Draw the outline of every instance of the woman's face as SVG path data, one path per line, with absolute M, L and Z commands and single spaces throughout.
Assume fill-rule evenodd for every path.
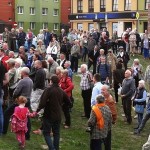
M 139 83 L 138 87 L 141 88 L 143 88 L 144 87 L 142 83 Z

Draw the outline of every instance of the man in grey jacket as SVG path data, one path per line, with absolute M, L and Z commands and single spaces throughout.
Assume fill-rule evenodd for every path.
M 125 73 L 125 78 L 122 83 L 121 98 L 122 98 L 123 106 L 124 113 L 127 120 L 127 123 L 130 124 L 131 124 L 132 120 L 131 113 L 131 108 L 132 104 L 131 99 L 134 93 L 135 89 L 135 81 L 131 76 L 131 72 L 130 70 L 126 70 Z

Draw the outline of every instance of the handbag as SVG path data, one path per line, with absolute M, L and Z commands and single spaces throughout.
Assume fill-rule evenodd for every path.
M 138 113 L 144 113 L 144 105 L 140 105 L 136 104 L 135 107 L 135 112 Z

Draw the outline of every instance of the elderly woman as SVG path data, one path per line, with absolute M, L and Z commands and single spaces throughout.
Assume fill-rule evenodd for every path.
M 63 67 L 59 66 L 57 67 L 56 68 L 56 74 L 59 79 L 61 79 L 62 75 L 62 73 Z
M 146 99 L 147 95 L 145 87 L 145 82 L 144 80 L 140 80 L 139 83 L 138 87 L 135 93 L 135 95 L 134 102 L 133 102 L 135 106 L 135 112 L 137 113 L 138 117 L 138 126 L 134 129 L 137 129 L 141 123 L 143 118 L 144 110 L 146 103 Z
M 42 40 L 40 41 L 44 41 L 44 36 L 43 31 L 44 30 L 40 29 L 39 34 L 37 36 L 37 41 Z
M 138 86 L 138 84 L 139 80 L 143 78 L 143 66 L 140 64 L 139 59 L 134 59 L 133 65 L 131 67 L 132 75 L 135 80 L 135 84 L 137 88 Z
M 129 38 L 130 48 L 130 55 L 131 53 L 134 57 L 135 51 L 135 49 L 137 45 L 136 44 L 136 36 L 135 31 L 132 31 Z
M 68 78 L 68 71 L 69 70 L 65 69 L 63 70 L 62 71 L 62 78 L 60 79 L 59 86 L 65 91 L 69 98 L 70 98 L 72 94 L 72 89 L 73 91 L 74 86 L 70 78 L 69 76 Z M 71 123 L 70 116 L 69 107 L 68 103 L 64 103 L 63 106 L 63 110 L 66 122 L 65 120 L 65 123 L 64 128 L 66 128 L 66 129 L 70 127 Z

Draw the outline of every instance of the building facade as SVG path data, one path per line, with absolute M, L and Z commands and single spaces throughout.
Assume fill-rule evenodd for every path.
M 147 7 L 146 2 L 150 0 L 72 0 L 71 9 L 72 9 L 71 14 L 69 17 L 72 27 L 72 28 L 77 29 L 89 30 L 92 28 L 96 28 L 100 29 L 104 27 L 107 27 L 110 33 L 111 36 L 114 30 L 118 31 L 118 35 L 121 36 L 122 32 L 128 28 L 134 29 L 135 28 L 139 28 L 139 32 L 143 32 L 143 26 L 146 26 L 146 23 L 143 23 L 144 21 L 146 22 L 146 17 L 141 17 L 143 16 L 138 17 L 138 8 L 140 13 L 143 12 L 147 14 L 147 10 L 145 10 L 145 7 Z M 141 18 L 141 22 L 139 21 Z
M 61 0 L 61 23 L 60 28 L 64 28 L 67 32 L 68 30 L 71 26 L 70 22 L 68 18 L 68 14 L 69 16 L 71 12 L 71 0 Z
M 14 19 L 14 12 L 13 14 L 14 10 L 14 0 L 1 0 L 0 3 L 0 33 L 1 33 L 3 32 L 5 27 L 8 27 L 9 29 L 12 28 L 15 20 Z
M 38 34 L 39 30 L 42 29 L 48 28 L 51 32 L 53 29 L 55 33 L 59 32 L 60 28 L 60 0 L 22 0 L 16 0 L 15 3 L 15 21 L 17 22 L 18 26 L 19 27 L 23 27 L 25 32 L 29 27 L 35 34 Z

